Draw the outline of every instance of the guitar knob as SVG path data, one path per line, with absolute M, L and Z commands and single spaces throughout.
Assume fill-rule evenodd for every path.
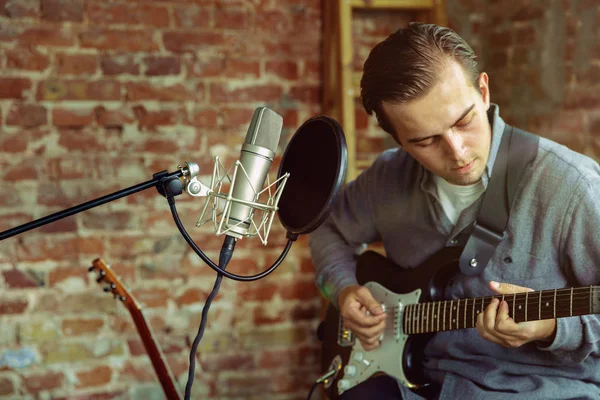
M 362 352 L 358 351 L 360 352 L 355 352 L 352 357 L 353 359 L 354 360 L 359 362 L 363 360 L 364 356 L 363 352 Z
M 338 381 L 337 386 L 339 391 L 344 391 L 350 388 L 350 381 L 346 379 L 342 379 Z
M 344 367 L 344 374 L 348 376 L 355 376 L 356 374 L 356 366 L 352 365 L 348 365 Z
M 88 271 L 91 272 L 95 270 L 95 268 L 92 264 L 92 266 L 88 267 Z

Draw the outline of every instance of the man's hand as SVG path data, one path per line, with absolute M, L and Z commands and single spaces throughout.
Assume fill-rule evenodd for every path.
M 508 315 L 509 311 L 508 303 L 497 299 L 493 299 L 484 312 L 478 315 L 476 327 L 479 333 L 488 340 L 506 347 L 519 347 L 526 343 L 533 341 L 549 341 L 553 340 L 556 329 L 556 319 L 552 319 L 517 323 Z M 492 290 L 499 294 L 509 294 L 534 291 L 531 289 L 510 284 L 491 281 L 489 285 Z
M 383 311 L 381 304 L 374 299 L 369 289 L 365 287 L 356 285 L 351 285 L 341 291 L 338 297 L 338 302 L 345 327 L 354 333 L 354 334 L 360 341 L 365 350 L 372 350 L 380 345 L 380 337 L 385 327 L 385 321 L 386 315 Z

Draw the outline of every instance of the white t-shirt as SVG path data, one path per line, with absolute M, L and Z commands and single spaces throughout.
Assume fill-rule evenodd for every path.
M 455 185 L 448 182 L 444 179 L 435 175 L 433 176 L 437 189 L 438 196 L 445 214 L 453 224 L 456 224 L 461 213 L 465 209 L 475 202 L 485 190 L 485 188 L 481 180 L 474 184 L 468 185 Z

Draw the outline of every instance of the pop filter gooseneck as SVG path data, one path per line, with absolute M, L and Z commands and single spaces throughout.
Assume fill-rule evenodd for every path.
M 346 141 L 342 128 L 334 119 L 324 116 L 316 116 L 306 121 L 296 132 L 286 148 L 281 164 L 278 177 L 286 173 L 290 174 L 279 201 L 278 212 L 279 219 L 284 228 L 288 231 L 288 236 L 293 235 L 307 234 L 313 231 L 321 225 L 329 215 L 333 201 L 344 185 L 347 166 L 347 150 Z

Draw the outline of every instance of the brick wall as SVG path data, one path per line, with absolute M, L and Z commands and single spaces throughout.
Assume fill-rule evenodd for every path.
M 0 0 L 0 231 L 149 179 L 155 171 L 174 170 L 182 161 L 196 161 L 207 173 L 212 167 L 212 156 L 221 155 L 228 163 L 236 159 L 254 108 L 265 104 L 284 116 L 285 127 L 280 148 L 303 121 L 320 112 L 321 67 L 320 0 L 86 0 Z M 162 398 L 161 390 L 127 310 L 104 292 L 86 268 L 99 255 L 109 261 L 140 302 L 182 390 L 186 382 L 189 348 L 198 328 L 202 307 L 216 274 L 192 253 L 176 229 L 165 201 L 152 189 L 0 242 L 0 398 L 99 398 L 144 399 Z M 506 120 L 550 137 L 595 157 L 599 149 L 594 134 L 600 129 L 598 85 L 598 1 L 448 0 L 450 23 L 480 53 L 483 68 L 490 74 L 493 101 L 500 104 Z M 319 344 L 314 335 L 322 303 L 312 283 L 313 273 L 305 239 L 299 241 L 275 274 L 251 284 L 225 280 L 210 312 L 206 333 L 200 345 L 193 398 L 246 399 L 303 399 L 318 371 Z M 405 13 L 360 12 L 354 22 L 357 69 L 361 66 L 371 46 L 414 17 Z M 248 275 L 262 270 L 276 259 L 286 239 L 276 222 L 266 249 L 253 239 L 239 242 L 229 270 Z M 197 244 L 215 260 L 222 241 L 208 228 L 194 228 L 203 202 L 182 195 L 177 198 L 178 212 Z M 370 159 L 393 143 L 357 108 L 359 158 Z
M 205 177 L 212 172 L 212 157 L 219 154 L 228 166 L 237 157 L 255 107 L 265 104 L 285 117 L 281 147 L 300 124 L 320 110 L 320 2 L 303 0 L 254 1 L 64 0 L 0 0 L 0 231 L 153 178 L 151 174 L 163 170 L 174 171 L 181 161 L 197 161 Z M 163 395 L 127 309 L 103 291 L 86 269 L 97 256 L 108 260 L 140 303 L 181 389 L 186 385 L 190 345 L 199 327 L 201 308 L 217 276 L 186 245 L 174 224 L 166 202 L 153 188 L 0 242 L 0 398 L 110 398 L 157 399 Z M 321 306 L 304 238 L 299 241 L 275 274 L 254 283 L 237 283 L 226 279 L 212 307 L 198 355 L 193 398 L 304 398 L 318 372 L 318 344 L 314 334 Z M 277 259 L 285 242 L 285 233 L 276 221 L 266 250 L 257 239 L 240 241 L 228 270 L 243 274 L 259 273 Z M 194 228 L 204 202 L 183 195 L 176 198 L 182 221 L 198 245 L 216 261 L 223 238 L 215 238 L 211 227 Z

